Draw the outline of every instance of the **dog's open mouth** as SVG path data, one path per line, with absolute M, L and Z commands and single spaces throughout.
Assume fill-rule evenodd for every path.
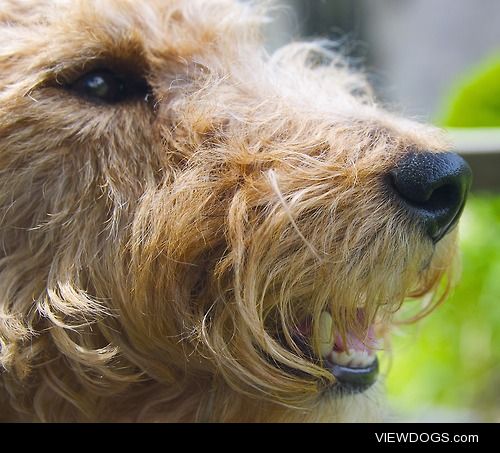
M 323 311 L 319 319 L 319 350 L 322 366 L 332 373 L 335 378 L 335 383 L 332 389 L 354 393 L 359 393 L 365 391 L 376 382 L 379 370 L 379 365 L 376 352 L 379 347 L 374 325 L 369 326 L 363 342 L 351 332 L 346 332 L 343 336 L 335 332 L 332 317 L 329 312 Z M 297 342 L 302 350 L 312 356 L 310 345 L 303 340 L 311 336 L 311 328 L 303 325 L 300 329 L 301 340 Z
M 356 393 L 364 391 L 377 381 L 379 367 L 376 352 L 377 343 L 376 339 L 374 326 L 369 327 L 365 340 L 361 341 L 350 332 L 346 332 L 344 337 L 334 332 L 332 318 L 329 312 L 322 312 L 320 319 L 320 351 L 323 361 L 324 367 L 330 371 L 336 379 L 336 385 L 338 385 L 344 390 Z

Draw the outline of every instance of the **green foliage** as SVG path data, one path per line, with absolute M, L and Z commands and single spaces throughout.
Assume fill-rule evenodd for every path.
M 450 127 L 500 127 L 500 55 L 489 59 L 478 67 L 474 69 L 473 73 L 468 74 L 451 89 L 448 99 L 444 106 L 445 114 L 441 115 L 441 124 Z
M 451 297 L 428 317 L 411 327 L 404 327 L 394 340 L 394 361 L 388 376 L 389 395 L 400 410 L 407 411 L 420 409 L 425 405 L 476 410 L 487 419 L 497 417 L 500 404 L 500 196 L 471 197 L 461 222 L 462 277 Z

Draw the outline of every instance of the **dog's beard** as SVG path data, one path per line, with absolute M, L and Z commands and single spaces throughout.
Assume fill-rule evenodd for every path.
M 280 195 L 280 202 L 263 210 L 250 210 L 247 201 L 237 196 L 229 212 L 231 252 L 215 266 L 213 275 L 220 277 L 216 285 L 218 303 L 211 306 L 203 320 L 201 340 L 216 353 L 217 366 L 226 382 L 243 395 L 291 408 L 311 408 L 319 398 L 346 398 L 354 392 L 350 380 L 342 383 L 342 377 L 332 371 L 333 366 L 365 371 L 366 385 L 354 390 L 363 391 L 374 383 L 373 369 L 376 353 L 386 348 L 394 316 L 407 298 L 424 298 L 420 311 L 412 316 L 415 320 L 428 313 L 444 297 L 451 279 L 449 273 L 455 252 L 453 232 L 435 246 L 423 236 L 419 228 L 395 210 L 392 216 L 387 214 L 390 207 L 377 217 L 372 205 L 351 215 L 359 220 L 353 224 L 346 224 L 344 211 L 339 219 L 332 218 L 332 210 L 302 203 L 299 197 L 287 196 Z

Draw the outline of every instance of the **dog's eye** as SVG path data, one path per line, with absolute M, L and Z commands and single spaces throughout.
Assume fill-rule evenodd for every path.
M 112 104 L 125 101 L 134 98 L 146 98 L 149 88 L 146 82 L 142 79 L 136 77 L 121 75 L 108 70 L 97 70 L 83 75 L 69 86 L 70 89 L 79 95 L 92 101 L 108 103 Z

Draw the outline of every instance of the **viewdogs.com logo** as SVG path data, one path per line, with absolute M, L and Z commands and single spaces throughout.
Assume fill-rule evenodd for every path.
M 390 432 L 386 432 L 382 433 L 374 433 L 378 443 L 429 443 L 427 442 L 436 443 L 476 443 L 480 440 L 478 434 L 454 434 L 454 435 L 447 433 L 424 433 L 406 432 L 402 433 Z

